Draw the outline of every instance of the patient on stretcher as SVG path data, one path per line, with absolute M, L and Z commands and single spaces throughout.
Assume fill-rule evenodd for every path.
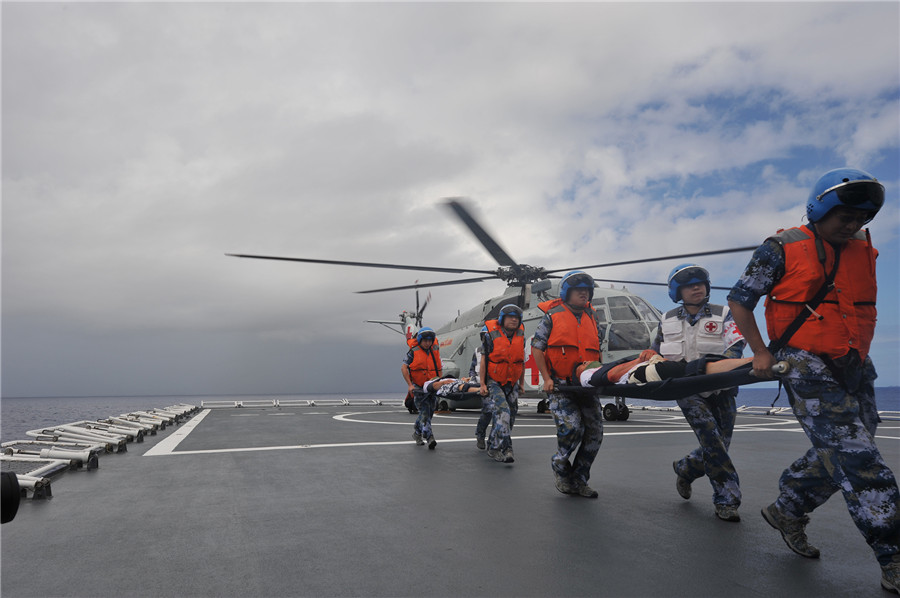
M 435 378 L 426 382 L 423 386 L 423 390 L 427 393 L 433 392 L 438 396 L 444 397 L 454 393 L 478 393 L 481 386 L 470 378 L 466 377 L 458 379 L 450 377 L 443 378 Z
M 614 362 L 605 366 L 599 362 L 585 362 L 577 366 L 574 373 L 583 387 L 598 387 L 619 384 L 640 384 L 688 376 L 726 372 L 751 362 L 753 357 L 729 359 L 713 356 L 708 356 L 687 362 L 683 361 L 668 361 L 654 351 L 649 349 L 642 352 L 637 359 L 620 363 Z

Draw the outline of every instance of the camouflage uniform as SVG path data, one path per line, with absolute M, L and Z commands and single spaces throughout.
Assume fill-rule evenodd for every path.
M 512 447 L 511 432 L 514 425 L 518 409 L 517 401 L 519 392 L 518 384 L 512 383 L 501 385 L 490 379 L 487 384 L 489 396 L 483 397 L 483 410 L 487 409 L 492 415 L 492 429 L 488 441 L 488 447 L 497 450 L 505 450 Z
M 742 503 L 739 478 L 728 452 L 733 433 L 736 416 L 736 405 L 737 387 L 722 390 L 708 396 L 692 395 L 675 401 L 698 439 L 700 446 L 675 463 L 676 474 L 690 482 L 706 475 L 712 487 L 714 504 L 731 506 L 737 508 Z M 696 314 L 692 315 L 682 307 L 677 315 L 679 319 L 686 320 L 691 325 L 695 325 L 700 319 L 711 315 L 709 303 L 705 303 Z M 724 339 L 722 355 L 728 358 L 740 358 L 746 343 L 741 339 L 726 348 Z M 664 339 L 661 324 L 651 348 L 658 353 Z M 723 338 L 731 327 L 735 329 L 730 311 L 724 318 Z
M 434 393 L 425 393 L 420 387 L 416 386 L 413 391 L 414 399 L 414 403 L 419 413 L 414 427 L 414 431 L 425 439 L 433 437 L 431 422 L 436 408 L 437 398 Z
M 590 469 L 602 443 L 603 431 L 603 421 L 601 411 L 601 401 L 599 396 L 554 391 L 548 395 L 550 409 L 553 415 L 557 430 L 558 451 L 551 457 L 551 467 L 558 477 L 568 480 L 578 485 L 586 485 L 590 477 Z M 532 339 L 532 347 L 546 351 L 552 327 L 552 318 L 545 314 Z M 565 383 L 562 379 L 554 379 L 557 387 Z M 570 462 L 570 457 L 578 447 L 574 460 Z M 598 329 L 598 336 L 602 339 L 602 334 Z
M 874 391 L 875 367 L 868 357 L 845 377 L 859 376 L 861 383 L 852 393 L 839 383 L 821 358 L 811 353 L 789 346 L 775 353 L 775 359 L 788 361 L 792 367 L 785 384 L 793 411 L 814 447 L 784 471 L 779 481 L 780 492 L 775 507 L 788 517 L 801 518 L 823 504 L 838 490 L 842 491 L 852 519 L 883 566 L 900 558 L 900 492 L 894 475 L 881 456 L 874 439 L 879 419 Z M 731 291 L 728 299 L 752 311 L 760 298 L 768 293 L 785 272 L 784 252 L 777 242 L 768 239 L 754 254 L 742 277 Z
M 512 448 L 511 431 L 514 425 L 518 409 L 518 396 L 520 390 L 517 383 L 509 383 L 501 385 L 487 376 L 488 395 L 483 398 L 482 416 L 479 420 L 476 436 L 480 427 L 483 435 L 486 430 L 487 423 L 481 428 L 481 421 L 485 412 L 489 413 L 492 429 L 487 444 L 488 448 L 502 451 Z M 482 355 L 490 355 L 494 349 L 492 339 L 485 335 L 482 346 Z

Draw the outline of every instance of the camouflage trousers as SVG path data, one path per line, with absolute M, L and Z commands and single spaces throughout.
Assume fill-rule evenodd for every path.
M 551 467 L 556 474 L 571 481 L 586 484 L 590 477 L 590 469 L 602 443 L 603 432 L 600 399 L 597 395 L 579 395 L 553 391 L 549 396 L 549 407 L 556 422 L 558 449 L 551 459 Z M 573 462 L 568 460 L 578 447 Z
M 493 417 L 493 404 L 489 394 L 488 396 L 482 397 L 482 409 L 476 427 L 476 438 L 482 438 L 486 436 L 488 426 L 491 422 Z
M 741 504 L 741 494 L 738 475 L 728 453 L 736 419 L 735 390 L 730 389 L 705 397 L 694 395 L 679 399 L 677 403 L 701 445 L 677 462 L 675 468 L 678 475 L 690 481 L 707 475 L 713 490 L 713 503 L 717 505 L 725 505 L 737 507 Z
M 483 398 L 483 403 L 489 403 L 489 409 L 492 414 L 492 429 L 488 441 L 488 447 L 497 450 L 504 450 L 512 447 L 511 432 L 514 425 L 518 409 L 517 399 L 519 390 L 517 384 L 506 385 L 502 386 L 496 382 L 489 380 L 487 384 L 488 390 L 488 396 Z
M 432 428 L 431 423 L 437 403 L 437 396 L 433 393 L 426 393 L 417 387 L 413 390 L 414 398 L 414 403 L 419 413 L 413 430 L 424 438 L 428 438 L 432 436 Z
M 890 563 L 900 552 L 900 494 L 895 476 L 883 459 L 875 443 L 874 435 L 879 421 L 873 388 L 874 368 L 856 393 L 851 394 L 836 384 L 807 380 L 793 380 L 784 382 L 794 413 L 814 446 L 784 471 L 779 481 L 780 493 L 775 506 L 785 515 L 801 517 L 823 504 L 837 491 L 842 491 L 852 519 L 874 552 L 881 566 Z

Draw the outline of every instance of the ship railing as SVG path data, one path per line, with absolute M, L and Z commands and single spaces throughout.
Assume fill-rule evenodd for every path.
M 85 429 L 91 431 L 97 431 L 119 436 L 123 436 L 129 442 L 143 442 L 144 437 L 144 433 L 143 429 L 122 426 L 117 424 L 105 422 L 98 420 L 93 421 L 83 420 L 84 421 L 73 422 L 68 425 Z
M 201 405 L 204 409 L 227 408 L 254 408 L 287 407 L 346 406 L 363 406 L 368 405 L 381 406 L 387 404 L 383 401 L 378 399 L 364 399 L 352 400 L 347 398 L 333 399 L 288 399 L 275 398 L 271 399 L 247 399 L 202 401 Z M 402 406 L 402 400 L 395 403 L 386 403 L 393 406 Z
M 103 432 L 97 430 L 91 431 L 71 425 L 62 425 L 53 427 L 27 431 L 27 435 L 38 440 L 47 441 L 60 441 L 102 443 L 106 445 L 109 451 L 123 452 L 127 451 L 127 437 Z
M 97 469 L 99 460 L 97 452 L 87 449 L 75 450 L 56 447 L 43 448 L 37 447 L 10 447 L 4 446 L 2 454 L 13 457 L 33 457 L 45 459 L 51 459 L 64 460 L 68 461 L 73 469 L 78 469 L 86 466 L 88 470 Z
M 96 420 L 101 423 L 114 424 L 129 429 L 134 429 L 143 430 L 145 437 L 147 434 L 152 435 L 156 435 L 159 428 L 159 422 L 142 422 L 135 418 L 131 419 L 120 417 L 108 417 L 110 418 Z
M 59 448 L 67 450 L 87 450 L 95 452 L 106 452 L 106 445 L 101 443 L 56 441 L 20 440 L 6 441 L 0 445 L 3 449 L 10 448 L 27 448 L 31 447 L 35 450 L 42 448 Z
M 27 455 L 0 455 L 0 462 L 4 462 L 4 470 L 9 470 L 14 473 L 18 481 L 21 496 L 26 496 L 27 492 L 31 492 L 34 500 L 52 497 L 50 477 L 63 473 L 74 466 L 70 460 L 62 459 L 50 459 Z
M 759 415 L 793 415 L 793 410 L 789 407 L 778 407 L 756 406 L 750 406 L 742 405 L 736 408 L 739 413 Z

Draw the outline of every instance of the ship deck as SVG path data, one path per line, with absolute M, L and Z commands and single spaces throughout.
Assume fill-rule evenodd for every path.
M 515 464 L 497 464 L 474 446 L 474 410 L 435 415 L 436 451 L 414 445 L 411 436 L 414 418 L 400 404 L 208 409 L 184 424 L 129 446 L 128 452 L 102 456 L 98 470 L 68 472 L 55 481 L 51 500 L 23 500 L 15 520 L 2 526 L 2 596 L 563 596 L 888 596 L 880 587 L 878 564 L 849 517 L 843 498 L 837 495 L 813 514 L 807 533 L 823 554 L 817 561 L 792 554 L 758 511 L 775 498 L 780 471 L 809 447 L 794 417 L 740 414 L 731 452 L 742 481 L 741 523 L 725 523 L 714 516 L 709 483 L 696 480 L 692 499 L 686 502 L 675 492 L 672 462 L 695 447 L 695 437 L 678 411 L 634 411 L 627 422 L 605 422 L 605 438 L 592 471 L 591 485 L 601 494 L 596 501 L 558 493 L 548 461 L 556 445 L 552 417 L 522 406 L 514 431 Z M 900 472 L 900 421 L 884 421 L 877 442 L 893 471 Z

